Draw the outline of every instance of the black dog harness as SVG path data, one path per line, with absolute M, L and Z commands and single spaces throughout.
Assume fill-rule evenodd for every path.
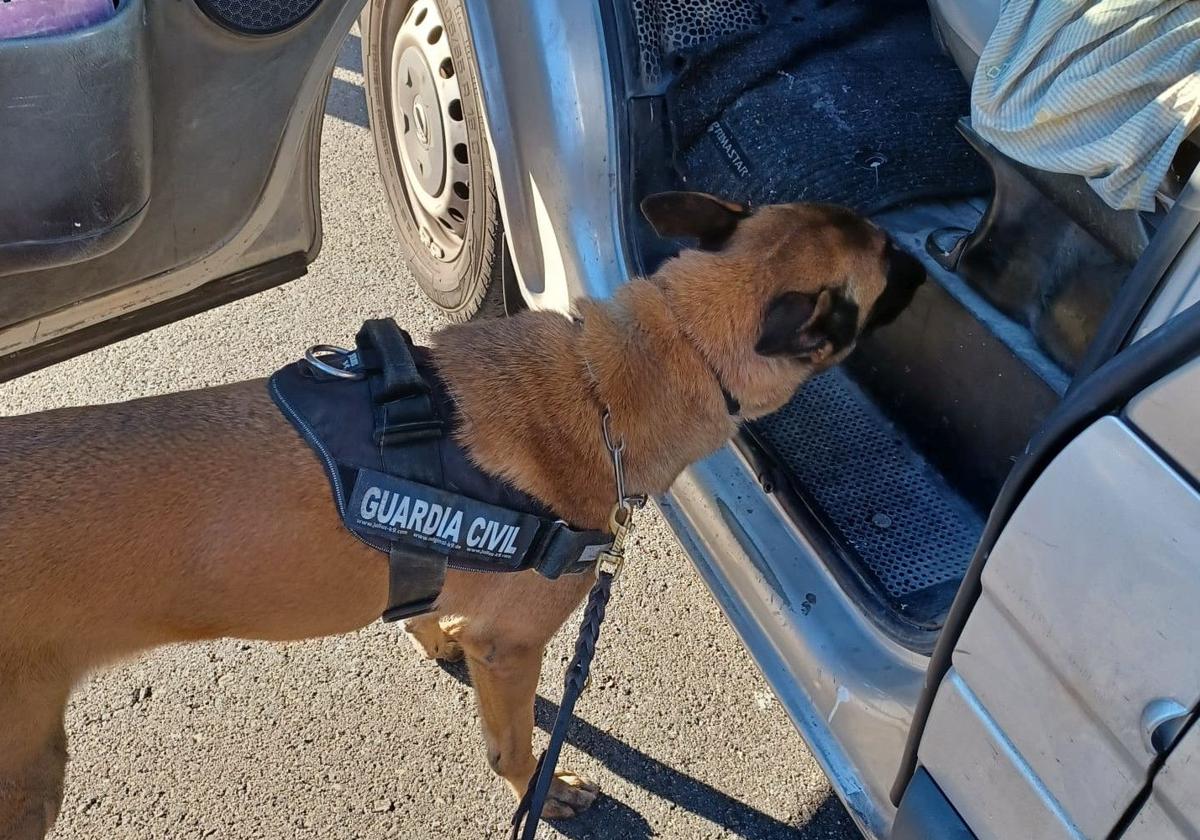
M 590 571 L 614 539 L 608 532 L 573 529 L 532 497 L 481 471 L 454 440 L 455 408 L 425 349 L 416 347 L 392 319 L 368 320 L 358 334 L 356 351 L 319 345 L 269 378 L 270 397 L 323 461 L 341 520 L 357 539 L 389 556 L 389 602 L 382 619 L 392 622 L 431 610 L 443 585 L 446 567 L 481 572 L 512 572 L 533 569 L 549 579 Z

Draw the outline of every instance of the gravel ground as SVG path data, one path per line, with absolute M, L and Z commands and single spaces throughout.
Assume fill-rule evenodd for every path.
M 65 803 L 54 836 L 60 840 L 140 838 L 485 838 L 502 836 L 513 802 L 486 765 L 473 697 L 464 671 L 419 660 L 398 628 L 377 623 L 353 635 L 288 645 L 228 641 L 164 649 L 94 677 L 79 688 L 67 713 L 71 752 Z M 546 838 L 837 838 L 858 836 L 826 780 L 663 522 L 653 513 L 644 516 L 605 627 L 590 691 L 584 695 L 562 763 L 598 781 L 607 795 L 580 819 L 543 829 Z M 315 342 L 346 343 L 365 317 L 393 315 L 421 340 L 443 320 L 418 293 L 397 247 L 376 173 L 361 84 L 358 38 L 351 36 L 339 62 L 327 110 L 321 171 L 326 241 L 322 255 L 301 280 L 0 386 L 0 414 L 24 413 L 66 405 L 117 401 L 155 393 L 209 386 L 267 373 Z M 576 621 L 573 617 L 548 651 L 537 708 L 539 750 L 554 714 Z

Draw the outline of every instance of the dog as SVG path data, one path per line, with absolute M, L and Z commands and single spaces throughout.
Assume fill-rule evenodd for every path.
M 67 754 L 63 715 L 71 688 L 88 672 L 158 645 L 230 637 L 284 642 L 352 631 L 377 619 L 386 606 L 389 586 L 387 559 L 348 536 L 330 498 L 322 465 L 277 408 L 260 380 L 109 405 L 71 408 L 0 420 L 0 690 L 0 838 L 37 838 L 51 829 L 60 805 Z M 575 527 L 605 529 L 614 501 L 613 471 L 602 433 L 603 411 L 622 440 L 628 491 L 661 495 L 684 468 L 728 443 L 740 423 L 780 408 L 806 379 L 844 359 L 862 333 L 890 321 L 908 303 L 925 272 L 875 225 L 843 208 L 805 203 L 755 209 L 699 193 L 661 193 L 645 199 L 641 209 L 658 234 L 696 242 L 650 276 L 625 283 L 609 300 L 580 300 L 577 320 L 547 311 L 454 326 L 434 334 L 431 357 L 458 409 L 457 439 L 483 471 L 528 493 Z M 450 570 L 434 611 L 405 622 L 416 647 L 432 659 L 465 659 L 477 694 L 488 763 L 520 797 L 536 764 L 531 745 L 535 691 L 545 645 L 586 594 L 592 575 L 567 575 L 551 581 L 531 571 L 495 576 Z M 548 819 L 569 818 L 593 804 L 599 788 L 575 774 L 559 770 L 543 814 Z

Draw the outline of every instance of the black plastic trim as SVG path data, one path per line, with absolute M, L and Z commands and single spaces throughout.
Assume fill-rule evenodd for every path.
M 975 840 L 975 836 L 944 794 L 924 768 L 918 768 L 900 803 L 891 831 L 890 840 Z
M 600 6 L 610 66 L 613 70 L 613 96 L 618 144 L 620 189 L 622 193 L 621 233 L 631 275 L 646 276 L 654 272 L 665 259 L 678 253 L 678 243 L 658 236 L 639 210 L 641 200 L 651 193 L 679 188 L 671 157 L 672 147 L 666 101 L 660 90 L 647 88 L 641 75 L 636 15 L 630 3 L 617 0 L 601 0 Z
M 1047 465 L 1076 437 L 1096 420 L 1119 411 L 1128 400 L 1172 370 L 1200 355 L 1200 306 L 1194 306 L 1178 314 L 1157 329 L 1098 368 L 1063 401 L 1048 418 L 1006 480 L 986 524 L 977 549 L 935 645 L 912 722 L 898 774 L 891 791 L 891 802 L 898 805 L 917 767 L 917 750 L 937 691 L 950 666 L 955 645 L 982 590 L 981 572 L 1000 534 L 1023 497 Z
M 0 244 L 0 279 L 10 275 L 70 265 L 107 254 L 128 241 L 144 218 L 149 202 L 149 198 L 128 216 L 99 231 L 90 231 L 84 235 Z
M 308 261 L 305 254 L 297 252 L 204 284 L 181 295 L 90 326 L 10 354 L 0 359 L 0 383 L 7 381 L 87 352 L 276 286 L 306 274 Z
M 614 188 L 618 196 L 617 207 L 626 208 L 625 212 L 617 212 L 622 254 L 625 258 L 627 275 L 636 275 L 641 269 L 640 257 L 631 246 L 634 241 L 630 227 L 641 216 L 638 212 L 638 197 L 632 194 L 634 180 L 630 152 L 632 133 L 625 57 L 619 19 L 612 0 L 603 0 L 598 3 L 605 49 L 610 70 L 609 82 L 613 110 L 616 165 L 615 170 L 618 174 Z M 573 298 L 579 290 L 572 290 Z
M 144 0 L 122 0 L 111 17 L 78 30 L 32 37 L 0 39 L 0 101 L 7 104 L 0 124 L 0 185 L 4 214 L 0 218 L 0 276 L 58 268 L 109 253 L 130 238 L 145 217 L 151 194 L 153 144 L 149 33 Z

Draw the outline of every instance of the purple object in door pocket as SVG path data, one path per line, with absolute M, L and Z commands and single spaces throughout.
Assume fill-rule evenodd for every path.
M 0 40 L 70 32 L 90 26 L 113 16 L 115 12 L 115 0 L 0 0 Z

